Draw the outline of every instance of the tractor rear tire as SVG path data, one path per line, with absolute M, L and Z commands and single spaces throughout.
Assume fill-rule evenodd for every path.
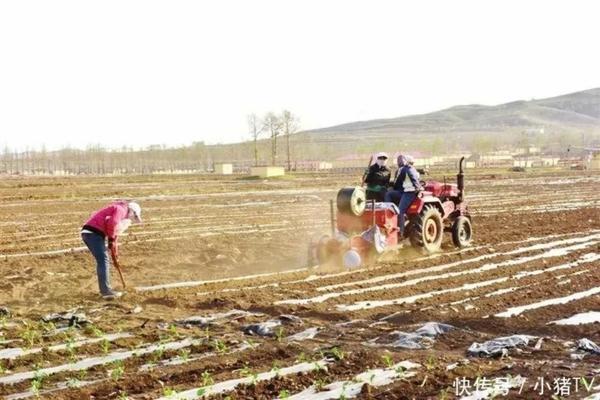
M 453 242 L 456 247 L 461 248 L 469 246 L 471 242 L 472 236 L 472 226 L 469 218 L 463 216 L 459 216 L 455 221 L 452 226 L 452 238 Z
M 435 206 L 431 205 L 426 205 L 421 213 L 411 220 L 411 228 L 409 234 L 410 241 L 413 247 L 422 248 L 430 253 L 436 252 L 440 250 L 443 237 L 444 227 L 441 214 Z

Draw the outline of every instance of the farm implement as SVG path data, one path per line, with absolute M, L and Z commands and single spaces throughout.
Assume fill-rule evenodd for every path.
M 335 262 L 351 268 L 357 267 L 391 249 L 398 248 L 404 239 L 408 239 L 413 247 L 429 254 L 440 251 L 445 231 L 450 234 L 454 245 L 459 248 L 470 245 L 472 237 L 472 228 L 471 219 L 465 199 L 463 157 L 459 162 L 459 170 L 455 183 L 432 181 L 422 182 L 424 190 L 419 193 L 406 212 L 407 217 L 403 238 L 398 225 L 399 209 L 394 203 L 366 200 L 365 190 L 361 187 L 344 187 L 337 192 L 336 206 L 331 200 L 331 234 L 322 237 L 310 246 L 310 257 L 312 262 L 320 264 Z

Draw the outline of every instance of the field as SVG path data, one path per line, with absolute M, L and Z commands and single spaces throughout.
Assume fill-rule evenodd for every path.
M 338 399 L 569 398 L 600 398 L 600 347 L 600 323 L 568 324 L 552 323 L 582 313 L 593 321 L 600 321 L 600 172 L 549 171 L 523 174 L 494 171 L 466 174 L 466 194 L 474 219 L 474 245 L 457 251 L 446 238 L 443 252 L 428 256 L 407 248 L 390 253 L 374 264 L 355 270 L 313 268 L 307 265 L 307 243 L 329 229 L 329 202 L 341 186 L 356 184 L 353 176 L 329 174 L 304 174 L 268 181 L 202 175 L 72 178 L 3 178 L 0 182 L 0 304 L 11 312 L 0 314 L 0 395 L 7 399 L 38 397 L 53 399 L 202 399 Z M 142 204 L 145 224 L 132 227 L 122 239 L 121 256 L 128 289 L 120 301 L 106 302 L 98 297 L 94 263 L 78 236 L 79 229 L 91 212 L 116 198 L 134 198 Z M 512 336 L 514 346 L 488 357 L 473 344 Z M 66 312 L 85 314 L 64 323 L 41 321 L 47 314 Z M 121 288 L 114 270 L 112 276 L 114 288 Z

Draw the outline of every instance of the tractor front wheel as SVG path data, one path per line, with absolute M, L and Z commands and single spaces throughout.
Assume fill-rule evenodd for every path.
M 411 220 L 411 229 L 409 235 L 410 241 L 413 246 L 422 248 L 431 253 L 438 251 L 441 247 L 443 236 L 444 228 L 441 214 L 435 206 L 429 205 L 430 206 L 425 206 L 422 212 Z
M 465 247 L 469 245 L 471 241 L 472 237 L 472 226 L 469 218 L 463 216 L 459 216 L 455 221 L 452 226 L 452 239 L 455 246 L 459 248 Z

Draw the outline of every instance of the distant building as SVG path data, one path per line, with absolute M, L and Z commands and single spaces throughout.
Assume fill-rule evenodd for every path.
M 216 174 L 227 175 L 231 175 L 233 172 L 233 164 L 229 163 L 216 163 L 214 167 L 214 173 Z

